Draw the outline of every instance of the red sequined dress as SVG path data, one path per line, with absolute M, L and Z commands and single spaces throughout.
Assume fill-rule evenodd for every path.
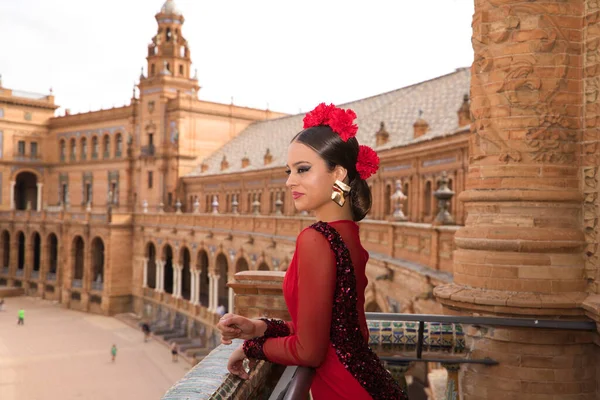
M 314 400 L 334 400 L 338 399 L 367 400 L 408 399 L 404 393 L 368 346 L 368 331 L 364 310 L 364 294 L 367 283 L 365 272 L 368 254 L 360 242 L 358 225 L 354 221 L 342 220 L 328 223 L 319 222 L 302 231 L 298 237 L 295 252 L 283 283 L 284 296 L 292 321 L 281 327 L 277 333 L 245 342 L 244 346 L 247 356 L 260 358 L 284 365 L 296 365 L 317 368 L 311 389 Z

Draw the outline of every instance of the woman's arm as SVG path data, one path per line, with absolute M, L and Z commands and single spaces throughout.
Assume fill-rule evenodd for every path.
M 313 229 L 306 229 L 299 236 L 297 241 L 296 256 L 298 264 L 298 315 L 295 332 L 286 337 L 274 338 L 259 338 L 248 341 L 243 345 L 248 357 L 266 359 L 279 364 L 318 367 L 324 360 L 327 353 L 330 341 L 330 333 L 333 299 L 335 289 L 336 275 L 335 257 L 326 238 L 320 233 Z

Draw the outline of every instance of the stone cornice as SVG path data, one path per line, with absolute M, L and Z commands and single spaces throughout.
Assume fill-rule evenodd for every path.
M 66 127 L 72 127 L 75 125 L 80 125 L 127 119 L 133 114 L 133 107 L 129 105 L 127 106 L 112 108 L 107 110 L 91 111 L 89 112 L 52 118 L 49 122 L 49 129 L 56 129 Z
M 0 91 L 0 104 L 6 104 L 24 106 L 44 109 L 51 110 L 55 110 L 61 107 L 47 100 L 37 100 L 20 97 L 10 96 L 5 96 Z

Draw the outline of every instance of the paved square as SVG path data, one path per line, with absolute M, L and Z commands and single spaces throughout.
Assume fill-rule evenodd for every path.
M 113 318 L 84 313 L 65 309 L 52 302 L 27 297 L 5 298 L 4 311 L 0 312 L 0 399 L 5 400 L 120 400 L 124 399 L 141 400 L 160 399 L 163 394 L 191 368 L 184 360 L 173 364 L 169 349 L 153 341 L 144 343 L 142 333 Z M 21 306 L 25 308 L 25 326 L 17 326 L 17 312 Z M 115 364 L 111 362 L 110 350 L 113 343 L 117 345 L 118 351 Z

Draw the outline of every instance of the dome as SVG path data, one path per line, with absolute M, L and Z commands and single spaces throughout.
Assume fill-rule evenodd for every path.
M 166 14 L 182 15 L 178 9 L 174 1 L 172 0 L 167 0 L 164 4 L 161 9 L 161 13 Z

